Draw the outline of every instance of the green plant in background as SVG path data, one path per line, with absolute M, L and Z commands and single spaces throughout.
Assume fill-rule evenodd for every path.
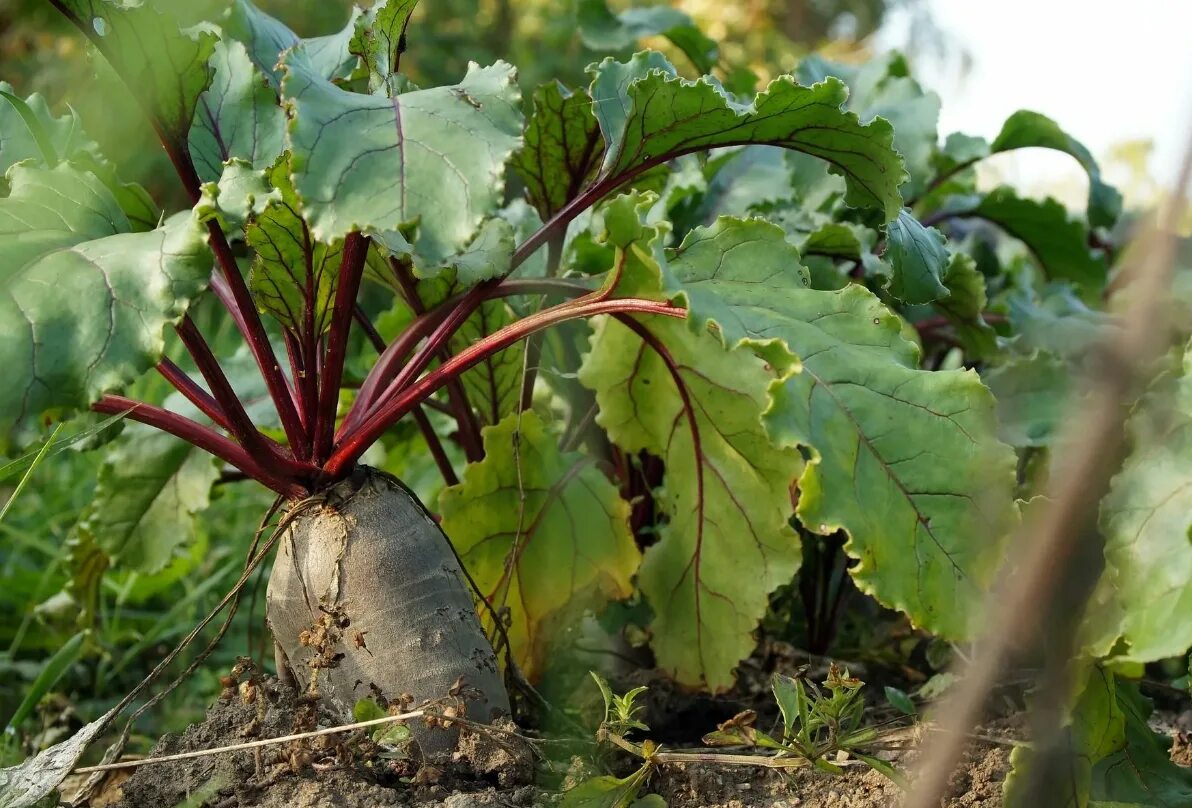
M 9 194 L 0 201 L 0 357 L 14 382 L 0 397 L 0 447 L 18 451 L 50 422 L 90 410 L 138 422 L 105 446 L 91 499 L 71 536 L 75 603 L 92 618 L 108 565 L 158 573 L 193 551 L 217 483 L 249 478 L 288 502 L 294 525 L 269 585 L 268 612 L 282 667 L 350 716 L 356 680 L 430 699 L 462 674 L 479 680 L 478 718 L 508 705 L 492 645 L 535 681 L 549 676 L 573 624 L 617 601 L 634 601 L 612 633 L 643 637 L 658 669 L 686 687 L 727 691 L 776 590 L 795 579 L 805 542 L 833 536 L 855 587 L 929 634 L 955 643 L 972 639 L 977 606 L 1003 559 L 1003 543 L 1043 473 L 1073 379 L 1095 341 L 1114 327 L 1103 303 L 1129 286 L 1112 275 L 1121 202 L 1083 146 L 1041 113 L 1016 112 L 993 140 L 936 131 L 940 105 L 896 54 L 848 67 L 813 55 L 754 94 L 718 59 L 718 45 L 668 10 L 594 14 L 585 36 L 620 50 L 643 36 L 664 35 L 684 57 L 682 69 L 654 50 L 592 63 L 583 84 L 551 81 L 532 92 L 527 118 L 511 64 L 474 65 L 437 87 L 404 72 L 420 45 L 413 3 L 391 0 L 355 14 L 340 32 L 305 39 L 246 0 L 177 9 L 163 1 L 65 0 L 58 4 L 124 79 L 144 84 L 147 110 L 189 200 L 176 207 L 129 183 L 70 111 L 56 116 L 38 97 L 0 99 L 0 155 Z M 1087 657 L 1137 664 L 1181 654 L 1192 644 L 1192 620 L 1178 620 L 1192 578 L 1182 445 L 1186 423 L 1182 351 L 1133 419 L 1134 451 L 1104 505 L 1106 580 L 1087 628 Z M 1063 151 L 1085 166 L 1091 188 L 1085 213 L 976 183 L 974 166 L 991 155 L 1030 146 Z M 850 749 L 863 739 L 857 688 L 838 675 L 824 692 L 783 684 L 784 748 L 821 761 L 824 743 Z M 426 641 L 423 654 L 393 654 L 415 632 L 451 633 L 458 654 Z M 406 573 L 362 586 L 363 570 L 324 563 L 330 557 Z M 444 581 L 418 571 L 455 570 L 455 553 L 472 576 L 480 609 L 454 573 Z M 328 597 L 318 613 L 296 596 L 310 585 Z M 1104 801 L 1116 785 L 1091 785 Z

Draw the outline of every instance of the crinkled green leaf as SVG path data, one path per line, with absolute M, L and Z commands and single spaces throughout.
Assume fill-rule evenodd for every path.
M 621 176 L 682 154 L 716 147 L 751 143 L 772 145 L 803 152 L 830 163 L 831 171 L 846 178 L 846 202 L 852 206 L 876 208 L 890 221 L 903 207 L 898 188 L 905 178 L 901 157 L 893 150 L 893 128 L 882 118 L 863 126 L 855 114 L 843 110 L 848 91 L 840 80 L 830 79 L 810 87 L 799 86 L 791 76 L 778 77 L 748 105 L 732 99 L 711 77 L 690 81 L 679 78 L 674 68 L 658 53 L 643 52 L 622 64 L 609 59 L 597 66 L 590 91 L 607 147 L 601 176 Z
M 101 52 L 156 119 L 167 136 L 179 143 L 184 143 L 193 120 L 198 99 L 210 83 L 212 71 L 207 62 L 213 52 L 217 38 L 208 21 L 224 0 L 192 0 L 183 4 L 170 0 L 58 0 L 55 4 L 84 30 L 92 32 Z
M 210 258 L 201 229 L 189 212 L 169 219 L 162 228 L 146 233 L 128 233 L 128 222 L 112 194 L 93 176 L 63 165 L 53 170 L 18 165 L 10 170 L 11 195 L 0 201 L 0 359 L 9 378 L 0 395 L 0 451 L 5 451 L 19 431 L 45 417 L 57 417 L 89 405 L 103 394 L 118 389 L 155 364 L 163 351 L 163 329 L 179 318 L 210 276 Z
M 346 76 L 356 61 L 350 47 L 363 13 L 359 8 L 353 7 L 351 16 L 344 28 L 335 34 L 303 40 L 283 23 L 258 9 L 250 0 L 234 0 L 229 16 L 224 25 L 225 33 L 244 43 L 253 62 L 275 89 L 280 88 L 282 73 L 278 64 L 283 52 L 301 43 L 312 71 L 328 80 Z
M 858 66 L 830 62 L 817 55 L 812 55 L 799 63 L 795 76 L 804 84 L 812 84 L 834 76 L 845 82 L 850 90 L 847 106 L 865 121 L 880 115 L 894 126 L 894 147 L 903 156 L 908 173 L 909 185 L 903 189 L 907 197 L 916 195 L 931 177 L 933 156 L 937 148 L 940 99 L 936 93 L 924 90 L 910 75 L 905 57 L 892 53 L 876 57 Z
M 1093 227 L 1111 227 L 1122 213 L 1122 199 L 1120 193 L 1102 179 L 1099 167 L 1087 148 L 1066 133 L 1052 120 L 1036 112 L 1021 110 L 1011 115 L 992 144 L 981 138 L 958 133 L 951 134 L 933 159 L 936 175 L 944 178 L 993 154 L 1024 148 L 1038 147 L 1056 150 L 1069 154 L 1078 161 L 1088 174 L 1090 186 L 1087 213 L 1088 223 Z
M 371 8 L 361 19 L 350 45 L 350 50 L 362 59 L 369 72 L 369 88 L 371 92 L 392 96 L 398 94 L 393 79 L 399 65 L 401 55 L 405 48 L 405 31 L 419 0 L 387 0 Z
M 983 138 L 958 132 L 954 132 L 949 135 L 933 159 L 937 175 L 946 175 L 968 166 L 990 155 L 989 143 Z
M 510 269 L 515 243 L 512 223 L 498 216 L 484 221 L 475 237 L 461 253 L 444 259 L 444 268 L 455 270 L 457 283 L 465 287 L 506 274 Z M 420 275 L 428 277 L 428 273 L 424 271 Z
M 965 253 L 958 252 L 951 255 L 943 280 L 948 292 L 947 296 L 935 302 L 935 307 L 945 315 L 956 332 L 958 339 L 972 357 L 978 358 L 990 356 L 997 350 L 996 333 L 983 317 L 987 302 L 985 278 L 977 268 L 975 260 Z
M 53 168 L 57 164 L 45 160 L 48 155 L 59 161 L 71 161 L 80 169 L 94 174 L 111 192 L 127 218 L 131 229 L 137 231 L 153 230 L 160 222 L 161 212 L 144 188 L 137 184 L 122 182 L 113 166 L 101 158 L 97 145 L 84 134 L 77 116 L 73 111 L 58 117 L 52 115 L 44 98 L 37 94 L 21 99 L 12 94 L 10 85 L 0 81 L 0 94 L 7 93 L 21 103 L 23 109 L 19 110 L 0 97 L 0 178 L 16 163 L 32 160 L 42 167 Z
M 802 256 L 815 255 L 860 261 L 862 253 L 872 248 L 873 240 L 867 237 L 871 232 L 857 225 L 841 222 L 831 222 L 825 224 L 808 234 L 798 244 Z
M 280 193 L 270 182 L 271 170 L 258 170 L 244 160 L 233 158 L 224 166 L 218 181 L 205 183 L 201 188 L 201 197 L 194 209 L 198 217 L 204 222 L 215 218 L 231 237 L 239 236 L 251 220 L 263 212 L 270 203 L 280 200 Z
M 794 357 L 793 372 L 772 388 L 773 403 L 766 417 L 772 438 L 783 445 L 802 445 L 815 453 L 800 480 L 798 516 L 810 530 L 826 535 L 843 528 L 851 536 L 845 550 L 860 563 L 849 570 L 860 587 L 887 605 L 906 612 L 916 624 L 946 637 L 966 637 L 977 605 L 1001 559 L 1000 546 L 1015 517 L 1012 496 L 1015 462 L 1013 452 L 995 438 L 994 402 L 973 371 L 928 372 L 917 369 L 917 349 L 901 337 L 902 322 L 865 289 L 856 285 L 830 292 L 806 288 L 805 270 L 779 228 L 761 220 L 723 220 L 689 235 L 669 269 L 673 292 L 687 298 L 692 328 L 714 322 L 728 345 L 780 342 Z
M 908 174 L 908 184 L 903 192 L 909 196 L 925 185 L 931 172 L 930 163 L 939 138 L 937 128 L 941 102 L 937 93 L 924 90 L 914 79 L 902 77 L 895 77 L 886 80 L 874 96 L 851 106 L 865 121 L 876 115 L 890 122 L 894 128 L 894 148 L 903 156 Z
M 135 232 L 143 232 L 155 229 L 161 222 L 165 215 L 143 186 L 136 183 L 125 183 L 121 181 L 113 165 L 105 161 L 85 146 L 72 157 L 76 167 L 94 174 L 108 189 L 113 195 L 128 219 L 131 229 Z
M 637 581 L 654 614 L 651 644 L 659 666 L 684 684 L 722 691 L 732 684 L 734 666 L 755 647 L 753 633 L 766 610 L 770 592 L 791 580 L 800 560 L 798 539 L 788 522 L 792 506 L 789 488 L 802 466 L 798 451 L 773 447 L 761 419 L 769 404 L 767 389 L 774 377 L 770 366 L 747 350 L 726 350 L 712 334 L 695 332 L 680 322 L 659 318 L 642 322 L 675 363 L 673 373 L 661 356 L 628 328 L 612 319 L 599 323 L 578 378 L 597 394 L 598 422 L 617 445 L 627 452 L 647 451 L 665 461 L 666 473 L 655 500 L 665 520 L 657 542 L 648 548 Z M 618 249 L 627 273 L 622 292 L 659 295 L 658 267 L 643 249 L 649 237 Z
M 319 241 L 332 242 L 355 230 L 381 234 L 411 223 L 419 224 L 415 251 L 430 266 L 462 249 L 476 234 L 484 218 L 494 213 L 502 201 L 504 164 L 520 143 L 521 119 L 514 69 L 503 62 L 488 68 L 472 68 L 461 84 L 402 94 L 392 99 L 348 92 L 319 76 L 300 47 L 287 56 L 283 95 L 291 114 L 287 141 L 293 152 L 294 185 L 312 232 Z
M 253 220 L 246 230 L 246 239 L 257 255 L 249 280 L 250 290 L 259 307 L 272 315 L 286 327 L 300 333 L 309 317 L 315 334 L 321 334 L 329 327 L 343 245 L 342 239 L 329 244 L 316 240 L 299 212 L 297 199 L 288 175 L 288 163 L 282 160 L 270 173 L 270 179 L 279 195 L 269 200 L 262 213 Z
M 1028 357 L 1012 358 L 983 373 L 982 378 L 996 398 L 1001 439 L 1016 447 L 1040 447 L 1050 445 L 1068 412 L 1068 399 L 1073 377 L 1071 369 L 1052 355 L 1040 353 Z
M 484 430 L 485 459 L 466 468 L 461 484 L 445 490 L 440 498 L 443 527 L 484 595 L 495 605 L 509 605 L 512 621 L 507 630 L 514 655 L 526 674 L 534 677 L 544 666 L 558 619 L 569 610 L 602 607 L 608 600 L 627 597 L 632 591 L 631 580 L 641 559 L 628 525 L 630 509 L 590 455 L 558 450 L 558 437 L 550 432 L 532 410 L 510 416 Z
M 195 515 L 207 507 L 212 486 L 219 475 L 219 464 L 208 454 L 168 434 L 135 424 L 128 426 L 111 447 L 100 470 L 95 494 L 77 528 L 85 538 L 92 539 L 112 563 L 148 574 L 158 573 L 193 536 Z
M 896 298 L 909 304 L 923 304 L 947 297 L 950 293 L 943 280 L 949 265 L 949 255 L 945 247 L 946 239 L 938 230 L 922 225 L 908 210 L 904 210 L 888 225 L 888 247 L 884 257 L 891 264 L 892 272 L 886 290 Z
M 1015 113 L 1005 122 L 1001 131 L 990 146 L 991 153 L 997 153 L 1021 148 L 1038 147 L 1056 150 L 1069 154 L 1078 161 L 1088 174 L 1090 185 L 1088 208 L 1088 221 L 1094 227 L 1110 227 L 1117 221 L 1122 209 L 1122 198 L 1117 190 L 1103 181 L 1098 165 L 1086 147 L 1066 133 L 1051 119 L 1036 112 L 1022 110 Z
M 1120 608 L 1119 619 L 1102 628 L 1106 648 L 1118 636 L 1117 650 L 1124 661 L 1149 662 L 1184 654 L 1192 642 L 1192 493 L 1192 356 L 1185 352 L 1182 377 L 1153 391 L 1128 422 L 1133 448 L 1101 506 L 1101 525 L 1105 540 L 1106 569 L 1101 584 Z
M 1041 202 L 1017 196 L 1013 189 L 1003 186 L 983 196 L 953 199 L 945 209 L 950 215 L 984 219 L 996 225 L 1009 235 L 1021 241 L 1051 280 L 1068 280 L 1080 286 L 1091 297 L 1099 296 L 1108 274 L 1105 257 L 1090 250 L 1087 227 L 1079 220 L 1071 218 L 1065 208 L 1057 201 L 1049 198 Z
M 223 163 L 234 158 L 244 160 L 257 170 L 271 166 L 283 149 L 285 117 L 274 92 L 251 61 L 244 44 L 231 39 L 218 42 L 210 63 L 215 70 L 211 85 L 199 99 L 197 114 L 189 135 L 190 155 L 201 180 L 207 182 L 219 180 L 223 172 Z
M 889 278 L 891 274 L 890 265 L 872 253 L 878 239 L 876 231 L 853 223 L 828 221 L 816 225 L 821 216 L 809 218 L 806 224 L 815 229 L 805 229 L 802 223 L 795 224 L 789 217 L 773 217 L 787 232 L 792 243 L 798 247 L 809 274 L 811 288 L 826 290 L 840 289 L 852 282 L 848 273 L 859 267 L 868 275 L 879 275 Z
M 556 81 L 540 87 L 534 94 L 534 110 L 525 131 L 525 145 L 511 164 L 525 182 L 527 200 L 536 208 L 543 220 L 547 220 L 578 194 L 599 168 L 604 150 L 604 142 L 593 110 L 591 97 L 584 91 L 571 91 Z
M 791 179 L 791 169 L 786 159 L 787 154 L 780 147 L 752 145 L 739 149 L 716 167 L 701 207 L 701 222 L 711 220 L 717 215 L 732 215 L 745 216 L 769 210 L 776 205 L 793 202 L 794 188 Z
M 605 0 L 579 0 L 576 13 L 580 37 L 586 47 L 599 51 L 619 51 L 634 47 L 639 40 L 653 36 L 663 35 L 685 54 L 700 73 L 709 73 L 716 64 L 719 49 L 715 41 L 703 34 L 690 16 L 678 9 L 662 5 L 631 7 L 617 14 L 613 13 Z

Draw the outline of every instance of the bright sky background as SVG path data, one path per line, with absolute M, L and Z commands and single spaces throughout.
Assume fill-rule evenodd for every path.
M 933 18 L 946 37 L 968 53 L 972 63 L 966 75 L 957 56 L 920 60 L 916 74 L 942 97 L 941 136 L 958 130 L 993 138 L 1008 115 L 1020 108 L 1034 109 L 1051 117 L 1101 159 L 1113 144 L 1138 139 L 1153 139 L 1152 175 L 1164 185 L 1170 185 L 1192 134 L 1192 0 L 926 0 Z M 1061 156 L 1038 152 L 1020 155 L 1002 168 L 1008 180 L 1027 185 L 1077 184 L 1081 171 Z M 889 36 L 902 39 L 906 27 L 894 22 Z

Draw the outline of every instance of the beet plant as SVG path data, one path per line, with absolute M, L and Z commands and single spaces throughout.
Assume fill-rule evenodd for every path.
M 718 64 L 715 46 L 679 15 L 615 16 L 588 3 L 585 41 L 621 47 L 646 34 L 665 33 L 686 57 L 682 70 L 653 50 L 592 64 L 588 87 L 545 84 L 524 100 L 512 65 L 472 66 L 456 85 L 419 89 L 400 71 L 414 0 L 382 1 L 330 36 L 304 40 L 245 0 L 180 5 L 160 0 L 52 0 L 138 94 L 192 205 L 169 213 L 106 161 L 72 116 L 8 92 L 0 109 L 0 157 L 8 193 L 0 202 L 0 356 L 10 378 L 0 395 L 0 450 L 20 449 L 50 422 L 89 410 L 138 422 L 109 444 L 94 503 L 79 525 L 77 555 L 92 576 L 112 562 L 161 568 L 223 474 L 254 480 L 282 498 L 293 519 L 276 552 L 266 602 L 280 669 L 347 719 L 364 696 L 439 698 L 462 677 L 473 696 L 468 715 L 485 722 L 510 708 L 495 640 L 531 681 L 543 674 L 566 626 L 621 600 L 656 666 L 685 687 L 728 689 L 775 591 L 795 580 L 806 544 L 835 548 L 857 588 L 940 639 L 971 639 L 976 608 L 1003 560 L 1003 544 L 1041 475 L 1072 377 L 1102 326 L 1121 201 L 1084 147 L 1039 113 L 1017 112 L 993 140 L 937 133 L 938 104 L 896 55 L 849 67 L 811 58 L 761 87 Z M 1126 546 L 1169 547 L 1187 573 L 1186 516 L 1140 526 L 1130 496 L 1147 472 L 1135 461 L 1106 506 L 1107 556 L 1119 603 L 1092 633 L 1088 655 L 1148 662 L 1192 646 L 1188 621 L 1161 631 L 1141 613 L 1155 605 L 1141 585 L 1158 555 Z M 973 166 L 991 155 L 1030 146 L 1067 152 L 1088 171 L 1087 216 L 1005 189 L 979 190 Z M 405 482 L 382 470 L 389 454 L 438 469 L 446 489 L 425 505 Z M 192 314 L 214 299 L 243 346 L 220 356 Z M 176 391 L 162 402 L 138 400 L 125 391 L 153 371 Z M 1187 593 L 1186 585 L 1161 595 L 1165 614 Z

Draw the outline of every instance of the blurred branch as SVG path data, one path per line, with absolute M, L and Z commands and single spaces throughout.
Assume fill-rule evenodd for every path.
M 1122 328 L 1101 345 L 1099 362 L 1089 382 L 1089 392 L 1069 418 L 1067 450 L 1057 458 L 1046 505 L 1025 522 L 1008 549 L 999 584 L 988 595 L 983 613 L 989 621 L 969 663 L 958 666 L 959 684 L 939 702 L 933 714 L 940 731 L 927 737 L 904 808 L 937 808 L 966 745 L 959 741 L 977 725 L 985 702 L 1012 654 L 1038 647 L 1047 616 L 1056 614 L 1061 593 L 1068 592 L 1077 564 L 1069 563 L 1079 548 L 1079 540 L 1095 522 L 1097 507 L 1126 452 L 1124 425 L 1127 408 L 1148 380 L 1153 363 L 1169 343 L 1166 305 L 1178 245 L 1177 228 L 1183 214 L 1192 173 L 1192 142 L 1190 138 L 1175 190 L 1158 221 L 1138 239 L 1126 260 L 1138 262 L 1127 269 L 1133 279 L 1131 300 L 1122 314 Z M 1046 673 L 1047 682 L 1054 683 L 1054 672 Z M 1053 710 L 1053 721 L 1061 712 Z

